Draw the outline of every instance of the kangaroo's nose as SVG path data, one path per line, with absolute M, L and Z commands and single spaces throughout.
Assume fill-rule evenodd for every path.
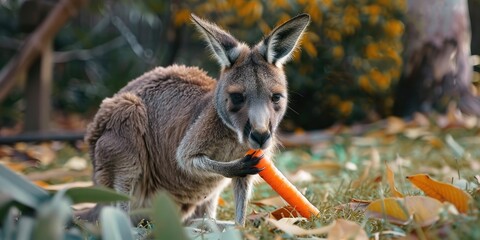
M 257 143 L 258 143 L 261 148 L 265 143 L 271 136 L 270 132 L 268 131 L 261 133 L 256 131 L 252 131 L 250 135 L 251 139 Z

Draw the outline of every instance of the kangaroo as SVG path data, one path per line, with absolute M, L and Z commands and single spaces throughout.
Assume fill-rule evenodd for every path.
M 221 66 L 219 80 L 214 80 L 199 68 L 176 65 L 165 67 L 158 67 L 130 82 L 112 97 L 104 100 L 93 120 L 87 128 L 86 140 L 93 165 L 93 180 L 95 184 L 108 187 L 131 196 L 131 201 L 119 203 L 119 207 L 127 212 L 133 209 L 149 206 L 152 198 L 159 191 L 167 191 L 179 208 L 182 221 L 205 217 L 215 218 L 219 194 L 231 182 L 234 189 L 235 211 L 235 223 L 244 226 L 246 209 L 252 186 L 253 176 L 262 170 L 255 167 L 260 159 L 243 155 L 250 149 L 263 149 L 266 158 L 270 158 L 277 142 L 275 133 L 287 107 L 287 80 L 282 66 L 289 60 L 310 20 L 307 14 L 297 16 L 277 27 L 254 47 L 250 47 L 238 41 L 225 30 L 192 14 L 191 19 L 208 44 L 213 56 Z M 98 218 L 101 205 L 78 217 L 93 221 Z

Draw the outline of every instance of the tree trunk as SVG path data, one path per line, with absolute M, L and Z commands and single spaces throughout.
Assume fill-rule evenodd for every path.
M 406 16 L 406 26 L 404 50 L 404 63 L 402 76 L 398 84 L 395 98 L 394 113 L 400 116 L 410 116 L 415 112 L 445 111 L 451 101 L 457 102 L 459 109 L 466 113 L 480 115 L 480 102 L 470 91 L 472 72 L 472 67 L 469 61 L 470 51 L 470 24 L 467 0 L 409 0 Z
M 471 51 L 472 55 L 480 55 L 480 0 L 468 0 L 468 4 L 470 15 L 471 30 L 472 42 L 471 47 Z

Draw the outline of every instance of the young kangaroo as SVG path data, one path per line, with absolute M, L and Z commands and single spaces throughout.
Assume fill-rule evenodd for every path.
M 245 224 L 245 212 L 252 185 L 252 176 L 260 171 L 255 166 L 259 160 L 250 156 L 244 157 L 248 149 L 263 149 L 269 159 L 276 142 L 275 132 L 285 112 L 287 104 L 287 82 L 282 66 L 291 56 L 311 18 L 307 14 L 302 14 L 275 28 L 267 37 L 251 48 L 215 25 L 192 15 L 192 20 L 208 44 L 214 56 L 221 66 L 220 76 L 217 81 L 198 68 L 174 65 L 166 68 L 159 67 L 132 81 L 112 97 L 104 100 L 92 123 L 88 127 L 86 140 L 89 145 L 94 171 L 93 179 L 95 184 L 109 187 L 131 196 L 132 201 L 118 204 L 126 211 L 150 205 L 151 198 L 159 191 L 167 191 L 179 207 L 182 220 L 205 217 L 215 218 L 219 194 L 229 183 L 233 183 L 236 212 L 235 222 L 240 225 Z M 97 219 L 101 205 L 79 216 L 88 220 Z

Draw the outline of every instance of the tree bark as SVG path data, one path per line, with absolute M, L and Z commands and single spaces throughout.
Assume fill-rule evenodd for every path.
M 480 55 L 480 0 L 469 0 L 468 3 L 469 10 L 470 14 L 471 32 L 472 37 L 471 40 L 472 41 L 471 48 L 471 54 L 474 55 Z
M 404 49 L 404 63 L 402 76 L 398 84 L 395 98 L 394 111 L 396 115 L 408 117 L 415 112 L 445 111 L 450 102 L 457 102 L 459 109 L 468 114 L 480 115 L 480 101 L 470 91 L 472 75 L 472 67 L 469 61 L 470 53 L 470 24 L 467 0 L 409 0 L 406 16 L 406 28 Z

